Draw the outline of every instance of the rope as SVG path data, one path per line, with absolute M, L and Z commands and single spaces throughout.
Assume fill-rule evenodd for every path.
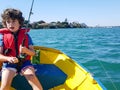
M 105 75 L 109 78 L 112 85 L 115 90 L 117 90 L 117 88 L 110 76 L 102 63 L 98 58 L 97 60 L 98 62 L 102 68 L 105 73 Z
M 110 81 L 113 86 L 115 90 L 117 90 L 117 88 L 114 83 L 110 76 L 107 72 L 107 71 L 104 66 L 99 59 L 98 61 L 100 65 L 103 69 L 106 75 L 110 80 Z
M 102 68 L 105 73 L 106 77 L 108 77 L 109 78 L 112 85 L 115 90 L 117 90 L 117 88 L 110 76 L 102 63 L 98 58 L 97 60 L 98 62 Z M 94 52 L 93 49 L 92 51 Z M 90 46 L 90 48 L 91 48 L 91 47 Z

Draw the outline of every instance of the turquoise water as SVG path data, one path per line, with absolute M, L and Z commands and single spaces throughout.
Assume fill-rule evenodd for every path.
M 72 58 L 78 63 L 81 64 L 89 70 L 93 75 L 99 79 L 108 90 L 120 90 L 120 28 L 89 28 L 85 29 L 50 29 L 32 30 L 31 29 L 30 34 L 32 38 L 35 45 L 45 46 L 48 47 L 55 48 L 60 50 Z

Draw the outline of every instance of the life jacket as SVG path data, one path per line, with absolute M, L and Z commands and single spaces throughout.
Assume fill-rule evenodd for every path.
M 24 29 L 20 28 L 22 29 L 19 29 L 17 36 L 17 44 L 16 44 L 14 35 L 13 35 L 11 31 L 10 31 L 6 28 L 2 28 L 4 29 L 0 29 L 0 33 L 3 34 L 3 49 L 4 55 L 9 56 L 17 57 L 15 56 L 20 55 L 19 48 L 20 50 L 20 46 L 22 43 L 24 38 L 25 38 L 24 45 L 24 46 L 28 48 L 28 35 L 26 34 L 26 30 L 27 30 L 28 33 L 29 31 L 29 29 Z M 30 60 L 30 56 L 27 55 L 25 59 L 23 60 Z M 7 52 L 9 53 L 5 53 L 6 50 L 11 50 L 9 51 Z M 17 48 L 17 53 L 16 51 Z

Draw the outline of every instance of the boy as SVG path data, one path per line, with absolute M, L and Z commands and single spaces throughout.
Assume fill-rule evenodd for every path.
M 1 29 L 0 30 L 0 34 L 2 35 L 2 39 L 0 41 L 0 61 L 3 62 L 2 71 L 1 81 L 1 85 L 0 90 L 9 90 L 11 86 L 12 81 L 16 73 L 21 73 L 27 80 L 31 86 L 32 86 L 33 90 L 43 90 L 42 87 L 35 74 L 35 71 L 30 61 L 30 56 L 36 55 L 33 48 L 31 39 L 29 35 L 27 33 L 26 35 L 26 30 L 28 31 L 28 29 L 24 29 L 21 28 L 24 22 L 24 19 L 22 15 L 22 12 L 18 10 L 10 8 L 9 8 L 5 10 L 1 16 L 2 16 L 2 23 L 5 28 Z M 20 55 L 21 53 L 26 55 L 27 56 L 23 59 L 20 58 Z M 24 44 L 23 42 L 24 39 Z M 23 43 L 24 45 L 21 44 Z

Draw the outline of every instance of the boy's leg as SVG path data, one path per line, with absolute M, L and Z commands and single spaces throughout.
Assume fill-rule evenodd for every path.
M 1 85 L 0 90 L 9 90 L 11 86 L 11 83 L 16 73 L 16 71 L 10 68 L 5 68 L 4 70 L 3 68 L 1 79 Z
M 37 78 L 35 74 L 34 68 L 30 67 L 27 68 L 23 70 L 25 71 L 21 73 L 25 76 L 25 77 L 31 86 L 32 86 L 33 90 L 43 90 L 42 86 Z

